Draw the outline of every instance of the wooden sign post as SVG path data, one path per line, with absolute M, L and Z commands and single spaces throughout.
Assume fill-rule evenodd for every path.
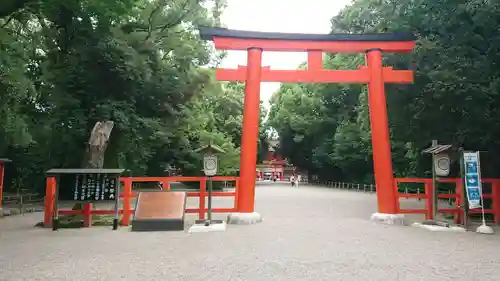
M 97 201 L 115 201 L 114 211 L 113 230 L 117 230 L 118 226 L 119 210 L 120 184 L 119 178 L 125 169 L 51 169 L 45 173 L 56 178 L 55 195 L 52 223 L 52 227 L 54 231 L 59 228 L 58 201 L 73 201 L 90 203 Z M 60 188 L 62 183 L 64 188 Z

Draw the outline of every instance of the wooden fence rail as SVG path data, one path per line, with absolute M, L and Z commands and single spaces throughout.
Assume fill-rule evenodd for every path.
M 137 193 L 132 191 L 132 187 L 133 183 L 144 182 L 157 182 L 162 183 L 165 189 L 170 190 L 169 183 L 176 182 L 200 182 L 200 190 L 187 192 L 187 197 L 195 197 L 199 198 L 199 204 L 197 208 L 187 208 L 184 213 L 197 213 L 200 220 L 204 219 L 207 209 L 205 205 L 205 199 L 208 195 L 206 188 L 207 177 L 121 177 L 120 180 L 123 184 L 123 192 L 119 195 L 122 200 L 122 208 L 118 210 L 121 215 L 121 225 L 126 226 L 130 225 L 131 217 L 134 211 L 132 207 L 132 199 L 137 197 Z M 213 208 L 211 212 L 218 213 L 222 213 L 237 212 L 238 208 L 237 204 L 238 198 L 239 177 L 234 177 L 219 176 L 211 178 L 214 181 L 230 181 L 235 182 L 235 191 L 212 192 L 213 197 L 234 197 L 234 206 L 231 208 Z M 50 227 L 52 223 L 56 185 L 56 179 L 53 177 L 47 177 L 45 203 L 44 226 Z M 114 210 L 98 210 L 92 209 L 92 203 L 85 203 L 82 210 L 58 210 L 58 214 L 65 215 L 74 215 L 79 214 L 83 215 L 84 227 L 90 227 L 91 223 L 92 215 L 114 214 Z
M 433 219 L 432 179 L 426 178 L 394 178 L 394 187 L 397 192 L 397 196 L 398 212 L 405 214 L 424 214 L 427 219 Z M 463 205 L 464 199 L 462 180 L 459 178 L 442 178 L 437 181 L 443 183 L 453 184 L 455 186 L 446 193 L 438 193 L 438 199 L 443 200 L 447 200 L 450 204 L 455 206 L 452 208 L 438 208 L 438 212 L 444 214 L 452 214 L 456 223 L 463 223 Z M 500 178 L 485 178 L 481 180 L 484 185 L 491 185 L 491 192 L 485 194 L 485 189 L 483 186 L 483 197 L 485 201 L 491 200 L 490 207 L 484 209 L 486 214 L 492 215 L 496 224 L 500 224 Z M 359 184 L 353 183 L 335 182 L 331 181 L 327 182 L 316 182 L 327 187 L 366 192 L 376 192 L 376 185 Z M 412 199 L 425 200 L 426 204 L 425 208 L 419 209 L 400 209 L 400 199 Z M 407 187 L 401 188 L 400 185 L 405 183 L 418 184 L 419 185 L 412 193 Z M 468 215 L 481 214 L 481 209 L 470 209 Z

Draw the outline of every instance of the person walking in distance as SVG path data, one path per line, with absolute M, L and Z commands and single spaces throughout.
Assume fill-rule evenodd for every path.
M 297 189 L 299 187 L 299 183 L 301 180 L 301 175 L 299 175 L 301 174 L 297 175 L 296 184 Z
M 293 174 L 290 178 L 290 181 L 293 188 L 295 185 L 295 177 Z

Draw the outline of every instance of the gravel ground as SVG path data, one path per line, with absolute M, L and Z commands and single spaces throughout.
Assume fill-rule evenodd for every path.
M 376 209 L 375 195 L 322 188 L 310 188 L 304 185 L 298 190 L 283 184 L 259 185 L 257 191 L 257 210 L 264 216 L 264 222 L 256 225 L 230 225 L 224 233 L 198 233 L 190 235 L 184 232 L 133 233 L 124 228 L 114 232 L 105 227 L 70 230 L 66 229 L 55 232 L 45 229 L 36 229 L 31 226 L 42 218 L 41 212 L 23 216 L 9 217 L 0 220 L 0 280 L 16 281 L 21 280 L 107 280 L 140 280 L 144 281 L 165 280 L 213 281 L 236 280 L 252 281 L 291 280 L 296 281 L 315 280 L 500 280 L 500 235 L 487 236 L 470 233 L 435 233 L 410 227 L 381 225 L 369 221 L 369 217 Z

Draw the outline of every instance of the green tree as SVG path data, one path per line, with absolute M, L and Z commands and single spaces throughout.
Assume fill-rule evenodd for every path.
M 0 9 L 0 94 L 4 102 L 0 107 L 0 140 L 0 155 L 14 159 L 13 171 L 8 172 L 8 179 L 17 178 L 18 182 L 26 187 L 43 188 L 44 171 L 52 167 L 77 167 L 81 165 L 90 130 L 96 121 L 113 120 L 115 124 L 106 156 L 105 166 L 130 168 L 133 174 L 161 174 L 166 165 L 172 164 L 194 170 L 191 166 L 194 161 L 191 149 L 209 137 L 198 131 L 200 139 L 196 144 L 185 142 L 190 139 L 183 131 L 186 118 L 196 118 L 189 115 L 192 100 L 206 95 L 205 86 L 214 84 L 210 76 L 201 66 L 217 62 L 223 55 L 217 56 L 206 42 L 200 40 L 195 27 L 200 24 L 211 25 L 220 24 L 220 13 L 226 1 L 213 1 L 211 10 L 207 9 L 207 1 L 187 0 L 163 1 L 90 1 L 72 0 L 60 2 L 55 0 L 25 1 L 8 0 Z M 212 135 L 228 143 L 228 159 L 234 159 L 238 144 L 226 135 L 237 131 L 228 124 L 216 123 Z M 237 111 L 225 112 L 236 120 L 239 116 Z M 215 118 L 222 121 L 223 111 Z M 228 160 L 227 169 L 234 163 Z M 220 91 L 217 96 L 225 96 Z M 213 106 L 210 110 L 220 110 Z
M 470 1 L 459 4 L 455 1 L 405 0 L 401 1 L 383 0 L 356 0 L 332 18 L 332 32 L 349 33 L 412 31 L 417 35 L 417 48 L 413 54 L 398 55 L 384 54 L 384 63 L 399 69 L 409 68 L 415 70 L 415 82 L 411 85 L 390 85 L 386 86 L 394 169 L 397 176 L 428 176 L 430 171 L 430 157 L 420 152 L 430 145 L 432 139 L 467 149 L 489 151 L 483 156 L 484 175 L 498 176 L 496 155 L 500 146 L 497 136 L 500 128 L 497 118 L 499 105 L 498 68 L 499 55 L 497 42 L 500 5 L 494 1 Z M 269 124 L 279 131 L 283 152 L 293 163 L 320 175 L 339 180 L 368 181 L 372 178 L 371 139 L 366 87 L 358 85 L 284 85 L 273 98 Z M 324 65 L 329 69 L 353 69 L 364 64 L 363 56 L 327 55 Z M 308 102 L 311 97 L 315 102 Z

